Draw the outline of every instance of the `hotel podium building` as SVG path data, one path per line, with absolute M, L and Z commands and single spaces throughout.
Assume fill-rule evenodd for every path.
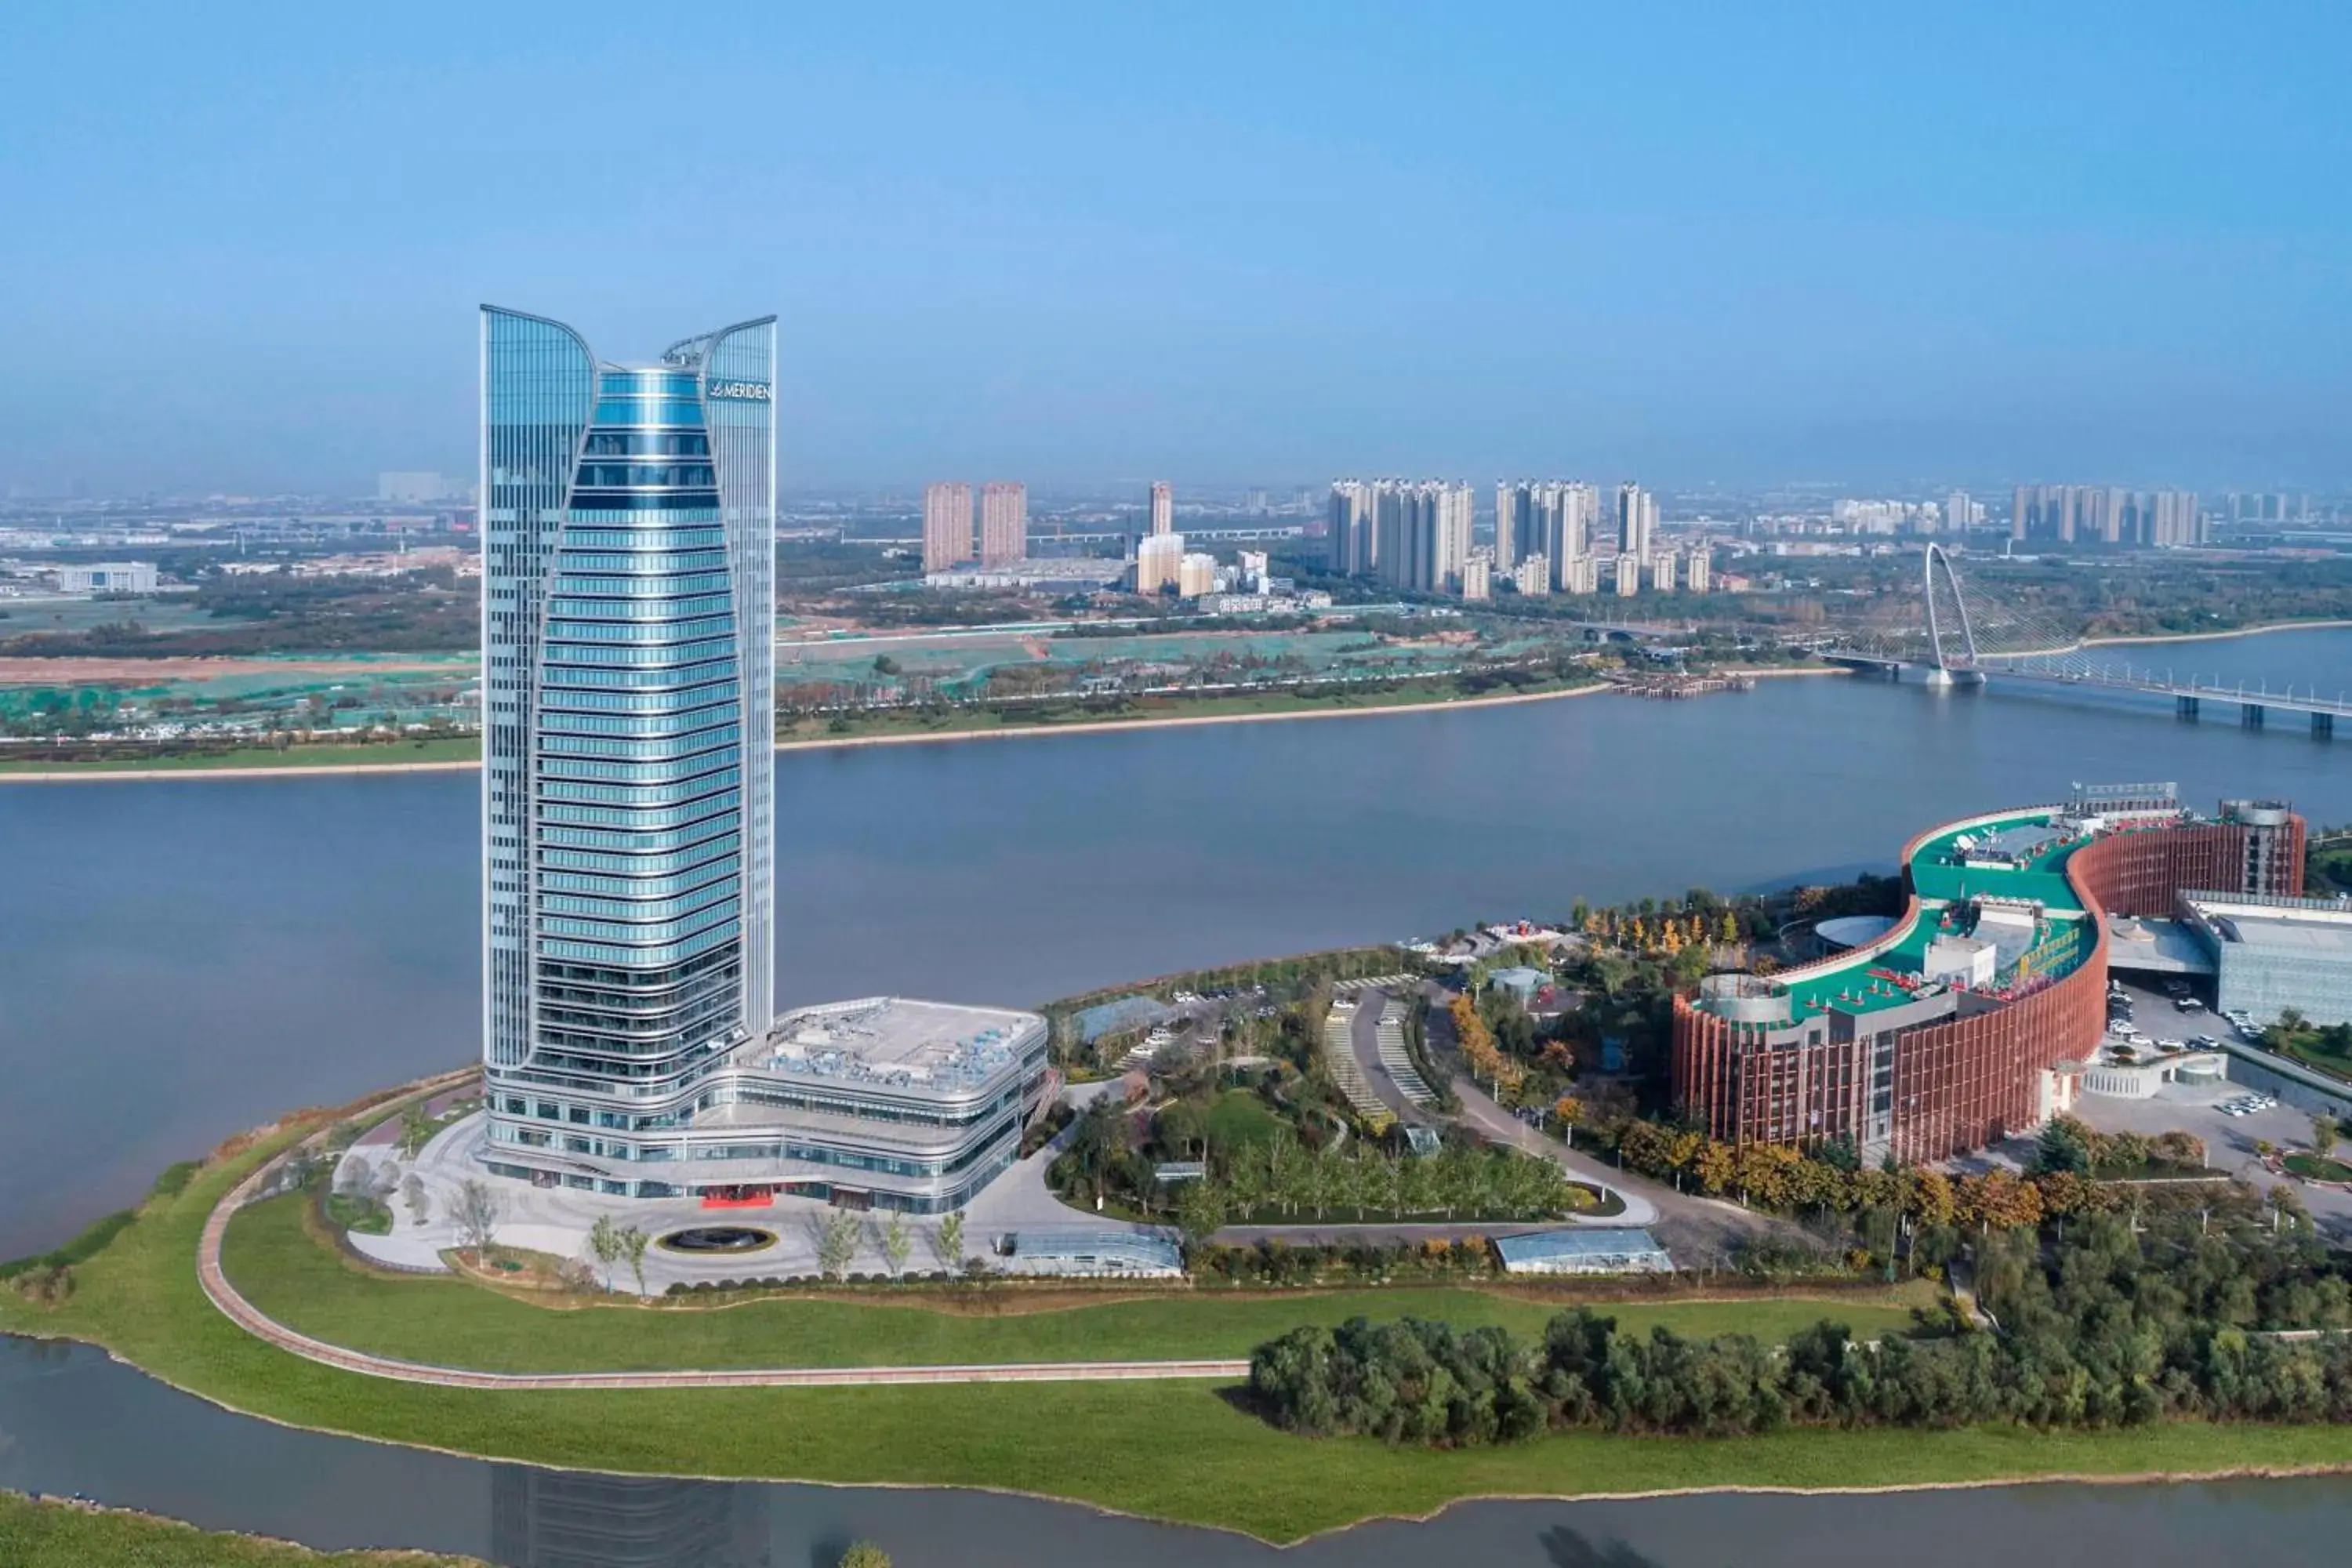
M 1950 822 L 1914 838 L 1903 855 L 1907 906 L 1883 933 L 1821 963 L 1769 974 L 1718 973 L 1673 1001 L 1672 1080 L 1677 1111 L 1713 1138 L 1740 1144 L 1848 1142 L 1866 1163 L 1937 1161 L 2002 1141 L 2066 1110 L 2105 1034 L 2106 987 L 2114 942 L 2153 921 L 2222 893 L 2294 900 L 2302 891 L 2305 821 L 2280 801 L 2226 800 L 2210 817 L 2182 808 L 2170 784 L 2078 787 L 2069 801 Z
M 782 1192 L 926 1212 L 956 1205 L 1010 1162 L 1024 1110 L 1045 1082 L 1045 1027 L 1034 1016 L 879 998 L 774 1016 L 773 804 L 774 318 L 682 339 L 650 365 L 602 363 L 572 329 L 536 315 L 483 308 L 480 523 L 483 531 L 485 1084 L 489 1169 L 501 1175 L 621 1196 L 754 1199 Z

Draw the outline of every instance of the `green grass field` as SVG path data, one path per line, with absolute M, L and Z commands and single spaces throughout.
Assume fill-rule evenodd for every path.
M 1566 1496 L 1725 1486 L 1824 1488 L 2271 1468 L 2352 1467 L 2352 1431 L 2333 1427 L 2239 1427 L 2220 1436 L 2197 1425 L 2106 1434 L 2046 1434 L 2003 1428 L 1937 1433 L 1803 1431 L 1741 1440 L 1627 1439 L 1578 1434 L 1504 1448 L 1449 1452 L 1387 1447 L 1371 1439 L 1304 1440 L 1274 1431 L 1210 1383 L 983 1384 L 859 1389 L 479 1393 L 384 1382 L 323 1368 L 266 1347 L 219 1316 L 200 1295 L 192 1266 L 204 1213 L 283 1135 L 238 1160 L 206 1170 L 177 1195 L 153 1198 L 107 1249 L 77 1268 L 79 1289 L 65 1306 L 45 1309 L 0 1290 L 0 1329 L 68 1335 L 100 1343 L 167 1381 L 234 1407 L 285 1422 L 523 1461 L 670 1474 L 995 1487 L 1286 1540 L 1372 1516 L 1425 1513 L 1459 1498 L 1500 1494 Z M 905 1331 L 906 1309 L 874 1309 L 867 1330 L 877 1342 Z M 1305 1298 L 1284 1303 L 1295 1321 L 1315 1309 Z M 648 1320 L 614 1315 L 645 1332 Z
M 296 1194 L 246 1208 L 230 1225 L 223 1262 L 231 1279 L 258 1308 L 283 1323 L 331 1343 L 412 1361 L 505 1373 L 1246 1357 L 1256 1345 L 1304 1322 L 1339 1323 L 1352 1316 L 1437 1318 L 1465 1327 L 1498 1323 L 1530 1337 L 1568 1300 L 1529 1301 L 1465 1288 L 1402 1288 L 1240 1296 L 1200 1292 L 1024 1312 L 1019 1294 L 999 1291 L 993 1313 L 973 1314 L 932 1305 L 802 1299 L 654 1311 L 620 1302 L 568 1310 L 512 1299 L 453 1278 L 372 1276 L 329 1251 L 302 1228 L 302 1198 Z M 1869 1335 L 1903 1331 L 1932 1293 L 1917 1286 L 1884 1299 L 1851 1302 L 1783 1299 L 1619 1304 L 1610 1310 L 1627 1324 L 1661 1324 L 1693 1336 L 1739 1331 L 1775 1341 L 1829 1314 Z
M 476 1560 L 407 1552 L 359 1552 L 322 1553 L 289 1544 L 200 1531 L 186 1525 L 121 1512 L 101 1512 L 66 1504 L 36 1501 L 0 1490 L 0 1563 L 10 1568 L 483 1568 Z

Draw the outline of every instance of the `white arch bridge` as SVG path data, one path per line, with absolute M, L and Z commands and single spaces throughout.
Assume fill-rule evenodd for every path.
M 2125 649 L 2091 646 L 2051 614 L 1965 584 L 1956 564 L 1938 544 L 1928 544 L 1917 587 L 1890 604 L 1883 616 L 1821 648 L 1822 657 L 1835 663 L 1902 679 L 1906 671 L 1934 686 L 1981 686 L 1992 682 L 2169 697 L 2181 718 L 2199 718 L 2207 703 L 2236 708 L 2241 724 L 2263 728 L 2273 714 L 2301 715 L 2315 737 L 2332 737 L 2338 719 L 2352 720 L 2352 693 L 2292 687 L 2281 689 L 2133 664 Z

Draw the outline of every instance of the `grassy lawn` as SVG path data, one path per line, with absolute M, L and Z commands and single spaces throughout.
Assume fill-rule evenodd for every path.
M 1223 1152 L 1266 1144 L 1285 1124 L 1255 1092 L 1239 1089 L 1223 1091 L 1209 1108 L 1206 1120 L 1209 1138 L 1215 1148 Z
M 2046 1434 L 2003 1428 L 1937 1433 L 1800 1431 L 1740 1441 L 1557 1436 L 1514 1447 L 1452 1452 L 1386 1447 L 1370 1439 L 1307 1441 L 1273 1431 L 1208 1383 L 1012 1384 L 827 1390 L 687 1390 L 647 1393 L 478 1393 L 389 1383 L 321 1368 L 268 1348 L 220 1317 L 200 1296 L 192 1263 L 205 1212 L 270 1143 L 244 1159 L 205 1171 L 177 1195 L 154 1197 L 108 1248 L 77 1268 L 79 1289 L 64 1306 L 45 1309 L 0 1290 L 0 1328 L 63 1334 L 99 1342 L 170 1382 L 227 1405 L 289 1423 L 534 1462 L 672 1474 L 1006 1487 L 1184 1521 L 1219 1524 L 1281 1542 L 1370 1516 L 1423 1513 L 1458 1498 L 1496 1494 L 1570 1495 L 1735 1485 L 1815 1488 L 2261 1468 L 2352 1466 L 2352 1430 L 2339 1427 L 2234 1427 L 2221 1435 L 2192 1424 L 2108 1434 Z M 908 1309 L 877 1309 L 866 1318 L 872 1354 L 917 1319 Z M 607 1313 L 531 1316 L 542 1333 Z M 1304 1297 L 1276 1303 L 1287 1323 L 1316 1309 Z M 647 1318 L 609 1315 L 645 1332 Z M 1032 1322 L 1073 1324 L 1077 1313 Z
M 481 1568 L 477 1560 L 408 1552 L 358 1552 L 320 1553 L 296 1545 L 200 1531 L 189 1526 L 123 1512 L 100 1511 L 62 1503 L 40 1502 L 0 1490 L 0 1563 L 14 1568 Z
M 2284 1156 L 2283 1163 L 2287 1171 L 2304 1178 L 2326 1182 L 2344 1183 L 2352 1182 L 2352 1165 L 2332 1158 L 2323 1158 L 2309 1152 L 2295 1152 Z
M 388 766 L 402 763 L 478 762 L 480 750 L 477 737 L 368 743 L 298 745 L 281 752 L 269 746 L 225 746 L 215 751 L 155 757 L 131 757 L 84 762 L 44 762 L 0 760 L 0 774 L 50 773 L 112 773 L 196 772 L 239 768 L 300 769 L 337 765 Z
M 2307 1036 L 2285 1045 L 2284 1054 L 2312 1068 L 2338 1079 L 2352 1080 L 2352 1052 L 2331 1051 L 2318 1037 Z
M 1339 1323 L 1352 1316 L 1439 1318 L 1465 1327 L 1497 1323 L 1531 1337 L 1570 1298 L 1538 1301 L 1445 1286 L 1239 1295 L 1206 1292 L 1024 1311 L 1020 1294 L 1003 1290 L 978 1314 L 910 1302 L 813 1299 L 758 1300 L 721 1309 L 648 1310 L 621 1303 L 557 1310 L 448 1278 L 371 1276 L 327 1250 L 302 1227 L 302 1197 L 293 1194 L 244 1209 L 231 1225 L 223 1259 L 230 1278 L 257 1306 L 283 1323 L 333 1343 L 408 1360 L 501 1372 L 532 1372 L 1245 1357 L 1258 1344 L 1304 1322 Z M 1775 1341 L 1829 1314 L 1870 1335 L 1904 1331 L 1932 1293 L 1916 1287 L 1906 1293 L 1853 1302 L 1778 1299 L 1727 1301 L 1625 1303 L 1610 1309 L 1627 1324 L 1662 1324 L 1692 1336 L 1742 1331 Z

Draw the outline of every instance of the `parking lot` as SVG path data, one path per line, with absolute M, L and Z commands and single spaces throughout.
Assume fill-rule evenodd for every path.
M 2293 1186 L 2324 1230 L 2352 1237 L 2352 1194 L 2273 1175 L 2263 1166 L 2255 1148 L 2259 1141 L 2289 1150 L 2307 1148 L 2312 1135 L 2310 1112 L 2273 1100 L 2241 1115 L 2223 1107 L 2270 1097 L 2242 1083 L 2225 1081 L 2212 1084 L 2174 1083 L 2164 1085 L 2153 1099 L 2135 1100 L 2083 1093 L 2076 1101 L 2075 1115 L 2100 1131 L 2152 1134 L 2179 1129 L 2204 1140 L 2211 1169 L 2240 1176 L 2264 1191 L 2284 1180 Z M 2180 1012 L 2168 996 L 2141 985 L 2127 984 L 2136 1024 L 2146 1038 L 2180 1041 L 2195 1049 L 2196 1037 L 2231 1037 L 2231 1025 L 2208 1011 Z M 2232 1073 L 2242 1065 L 2231 1058 Z

